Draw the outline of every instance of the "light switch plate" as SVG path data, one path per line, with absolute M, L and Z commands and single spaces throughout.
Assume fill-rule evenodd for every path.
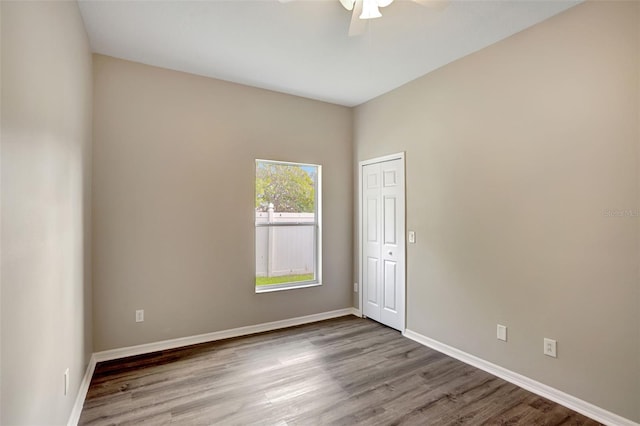
M 544 354 L 548 356 L 556 358 L 557 356 L 557 344 L 556 340 L 551 339 L 547 338 L 544 338 Z
M 497 338 L 498 340 L 507 341 L 507 327 L 503 325 L 498 324 L 497 327 Z
M 409 231 L 408 233 L 408 237 L 409 243 L 415 244 L 414 243 L 416 242 L 415 231 Z

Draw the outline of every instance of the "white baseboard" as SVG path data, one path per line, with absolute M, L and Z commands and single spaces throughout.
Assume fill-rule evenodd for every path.
M 79 388 L 70 417 L 68 421 L 67 426 L 77 426 L 78 422 L 79 421 L 84 403 L 96 365 L 95 355 L 92 354 L 88 364 L 84 375 Z
M 87 393 L 97 363 L 135 355 L 141 355 L 153 352 L 193 345 L 252 334 L 275 330 L 335 318 L 343 317 L 348 315 L 363 316 L 357 308 L 346 308 L 333 311 L 276 321 L 208 333 L 199 335 L 167 340 L 105 351 L 97 352 L 92 355 L 79 388 L 67 426 L 77 426 Z
M 112 360 L 129 356 L 138 355 L 185 346 L 280 329 L 350 315 L 362 317 L 362 312 L 356 308 L 347 308 L 338 310 L 266 323 L 182 338 L 174 339 L 94 353 L 91 357 L 79 388 L 77 396 L 67 426 L 77 426 L 89 387 L 97 362 Z M 606 425 L 615 426 L 640 426 L 639 424 L 561 391 L 457 349 L 408 329 L 403 332 L 405 337 L 494 375 L 525 389 L 587 416 Z
M 529 391 L 546 398 L 604 424 L 612 426 L 640 426 L 639 424 L 561 391 L 517 373 L 435 340 L 422 335 L 407 328 L 402 335 L 419 343 L 494 375 Z
M 362 318 L 363 317 L 362 312 L 360 309 L 356 308 L 351 308 L 351 314 L 358 317 Z
M 351 315 L 353 308 L 343 309 L 288 319 L 209 333 L 133 346 L 115 349 L 94 353 L 97 362 L 101 362 L 131 356 L 144 354 L 186 346 L 214 341 L 269 331 L 335 318 L 343 316 Z
M 109 350 L 94 353 L 91 357 L 81 384 L 67 425 L 76 426 L 79 420 L 90 383 L 97 363 L 131 356 L 144 354 L 186 346 L 269 331 L 351 315 L 362 317 L 360 311 L 355 308 L 345 308 L 337 310 L 288 319 L 249 326 L 192 336 Z

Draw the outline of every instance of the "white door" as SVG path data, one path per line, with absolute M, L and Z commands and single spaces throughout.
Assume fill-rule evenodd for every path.
M 405 215 L 404 157 L 385 161 L 361 164 L 362 181 L 361 196 L 362 205 L 361 216 L 362 301 L 363 315 L 403 332 L 405 313 Z

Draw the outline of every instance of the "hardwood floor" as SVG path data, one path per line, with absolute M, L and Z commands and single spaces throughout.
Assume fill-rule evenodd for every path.
M 141 424 L 156 425 L 168 424 L 197 425 L 213 424 L 232 425 L 266 424 L 271 425 L 540 425 L 595 425 L 599 423 L 475 368 L 405 338 L 398 332 L 372 321 L 353 317 L 352 316 L 261 334 L 197 345 L 101 363 L 97 365 L 87 396 L 79 425 Z

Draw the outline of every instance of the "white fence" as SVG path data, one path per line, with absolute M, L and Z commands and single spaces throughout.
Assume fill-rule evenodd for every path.
M 257 226 L 255 231 L 256 255 L 256 276 L 271 277 L 287 275 L 314 273 L 315 251 L 314 236 L 316 229 L 313 213 L 283 213 L 273 212 L 270 208 L 270 212 L 256 212 L 255 219 L 257 224 L 272 224 L 294 223 L 302 225 Z

